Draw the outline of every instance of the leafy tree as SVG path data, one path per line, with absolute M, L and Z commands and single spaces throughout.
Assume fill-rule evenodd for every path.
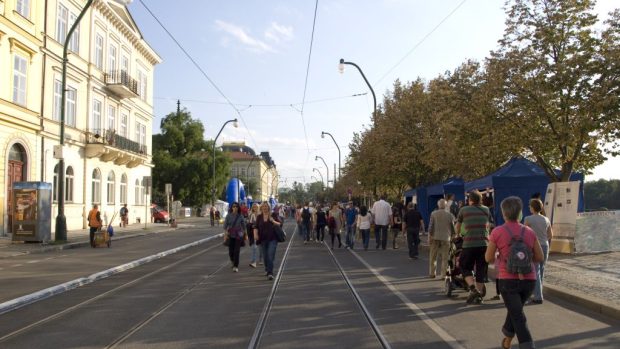
M 597 34 L 592 27 L 597 23 L 597 18 L 592 12 L 594 1 L 586 0 L 511 0 L 508 7 L 505 33 L 499 48 L 488 61 L 487 69 L 490 83 L 498 89 L 496 104 L 497 117 L 504 127 L 496 129 L 499 140 L 516 144 L 529 156 L 533 157 L 553 181 L 567 181 L 574 170 L 588 171 L 604 161 L 602 145 L 611 142 L 617 144 L 620 127 L 620 119 L 618 115 L 618 81 L 620 76 L 618 68 L 618 12 L 614 14 L 602 36 Z M 560 173 L 555 172 L 556 167 L 560 169 Z
M 185 109 L 167 115 L 161 122 L 161 134 L 153 135 L 153 162 L 155 166 L 153 173 L 153 187 L 160 193 L 164 191 L 165 183 L 172 183 L 174 198 L 180 200 L 186 205 L 198 206 L 210 201 L 213 184 L 213 160 L 212 152 L 213 142 L 203 140 L 204 127 L 200 121 L 192 118 L 189 111 Z M 221 151 L 216 150 L 216 187 L 220 188 L 224 186 L 229 174 L 230 161 L 228 157 L 223 155 Z
M 584 194 L 585 206 L 587 210 L 597 210 L 602 208 L 606 208 L 612 210 L 620 210 L 620 203 L 618 199 L 620 196 L 620 180 L 608 180 L 600 179 L 599 181 L 587 182 L 584 185 Z

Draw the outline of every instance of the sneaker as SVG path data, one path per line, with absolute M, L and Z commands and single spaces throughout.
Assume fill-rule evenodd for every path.
M 252 263 L 250 263 L 249 266 L 253 268 L 256 268 L 257 264 L 254 262 Z
M 428 278 L 434 279 L 436 276 L 432 274 L 428 276 L 430 277 Z
M 474 290 L 470 290 L 469 294 L 466 301 L 467 304 L 480 304 L 482 299 L 480 292 L 476 289 L 472 289 Z
M 233 272 L 237 273 L 238 272 L 238 268 L 237 267 L 233 267 Z
M 493 300 L 499 300 L 501 299 L 500 295 L 496 295 L 493 297 L 489 299 Z
M 274 278 L 275 277 L 271 274 L 270 274 L 267 276 L 268 280 L 273 280 Z

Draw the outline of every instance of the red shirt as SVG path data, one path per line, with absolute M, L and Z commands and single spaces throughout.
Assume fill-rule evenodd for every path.
M 521 233 L 522 225 L 516 222 L 508 222 L 503 225 L 495 228 L 489 237 L 489 241 L 495 243 L 499 252 L 499 256 L 496 262 L 496 265 L 499 269 L 499 279 L 520 279 L 518 274 L 509 273 L 506 269 L 506 263 L 510 250 L 511 233 L 520 235 Z M 533 250 L 537 239 L 535 232 L 529 227 L 525 226 L 524 236 L 523 239 L 525 244 Z M 529 280 L 536 280 L 536 275 L 534 269 L 534 264 L 532 261 L 532 270 L 529 274 L 524 274 L 522 278 Z M 506 231 L 506 226 L 509 226 L 510 232 Z

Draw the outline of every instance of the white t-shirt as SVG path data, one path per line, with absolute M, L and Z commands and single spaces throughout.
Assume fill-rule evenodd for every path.
M 374 217 L 375 225 L 390 225 L 390 218 L 392 214 L 391 206 L 384 200 L 380 200 L 375 202 L 373 206 L 371 211 Z

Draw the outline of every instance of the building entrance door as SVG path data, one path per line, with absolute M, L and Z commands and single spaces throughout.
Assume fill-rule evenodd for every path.
M 10 150 L 7 170 L 8 168 L 7 185 L 7 201 L 8 223 L 8 232 L 12 233 L 13 207 L 12 197 L 13 191 L 13 182 L 25 181 L 24 169 L 26 168 L 26 155 L 23 147 L 18 144 L 14 144 Z

